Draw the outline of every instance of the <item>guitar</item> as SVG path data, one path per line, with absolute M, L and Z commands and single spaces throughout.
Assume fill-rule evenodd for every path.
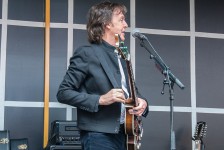
M 194 136 L 193 139 L 195 142 L 195 150 L 204 150 L 204 144 L 202 140 L 203 137 L 205 137 L 207 128 L 207 126 L 206 122 L 201 121 L 197 123 Z
M 129 114 L 128 110 L 139 105 L 138 104 L 137 98 L 135 85 L 133 71 L 131 62 L 130 58 L 130 54 L 126 47 L 124 47 L 122 41 L 121 44 L 119 39 L 120 39 L 119 35 L 116 34 L 115 37 L 117 49 L 119 55 L 125 60 L 128 72 L 129 85 L 130 91 L 130 97 L 126 100 L 125 105 L 125 132 L 127 136 L 127 150 L 139 150 L 141 145 L 141 143 L 140 143 L 143 133 L 143 129 L 142 118 L 138 116 L 132 115 L 134 114 Z

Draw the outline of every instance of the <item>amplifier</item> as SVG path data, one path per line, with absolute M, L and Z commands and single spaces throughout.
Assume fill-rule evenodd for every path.
M 77 145 L 67 146 L 55 145 L 51 145 L 50 148 L 50 150 L 82 150 L 82 149 L 81 145 Z
M 80 131 L 77 126 L 77 122 L 75 121 L 57 121 L 59 120 L 52 122 L 51 127 L 52 131 L 51 132 L 51 137 L 55 139 L 55 145 L 81 145 L 80 136 Z
M 29 149 L 28 142 L 28 138 L 22 138 L 20 139 L 10 139 L 10 150 L 28 150 Z
M 4 131 L 0 131 L 0 150 L 10 150 L 10 143 L 9 130 L 2 130 Z

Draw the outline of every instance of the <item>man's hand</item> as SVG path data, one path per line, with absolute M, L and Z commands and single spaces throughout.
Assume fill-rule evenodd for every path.
M 102 105 L 109 105 L 116 102 L 125 103 L 125 98 L 124 91 L 121 89 L 111 89 L 109 92 L 101 96 L 100 95 L 99 104 Z
M 138 104 L 140 104 L 136 107 L 131 108 L 133 109 L 129 109 L 129 113 L 132 114 L 136 115 L 137 116 L 142 116 L 143 113 L 147 107 L 147 103 L 144 99 L 138 98 Z

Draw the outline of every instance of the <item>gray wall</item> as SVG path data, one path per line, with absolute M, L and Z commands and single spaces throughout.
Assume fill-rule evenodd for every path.
M 186 87 L 183 91 L 178 86 L 174 85 L 174 130 L 176 134 L 176 148 L 182 150 L 192 150 L 195 144 L 191 139 L 195 131 L 195 126 L 198 121 L 205 121 L 208 125 L 207 135 L 203 140 L 207 149 L 223 150 L 222 141 L 223 133 L 222 129 L 224 122 L 224 105 L 223 101 L 224 81 L 223 57 L 224 53 L 224 22 L 223 18 L 224 10 L 224 2 L 220 0 L 132 0 L 115 1 L 122 2 L 128 7 L 127 21 L 129 25 L 126 44 L 131 49 L 133 65 L 135 70 L 136 82 L 143 95 L 150 100 L 150 113 L 148 117 L 144 119 L 144 135 L 142 141 L 142 150 L 162 150 L 170 148 L 170 104 L 168 87 L 165 86 L 164 95 L 160 94 L 162 90 L 164 77 L 156 67 L 154 61 L 150 58 L 149 54 L 145 49 L 141 47 L 139 41 L 133 38 L 130 33 L 133 29 L 138 28 L 142 33 L 146 35 L 153 46 L 165 62 L 170 68 L 172 72 Z M 10 130 L 11 138 L 29 138 L 30 150 L 38 150 L 42 149 L 43 137 L 43 109 L 44 65 L 44 0 L 0 0 L 0 26 L 1 40 L 0 44 L 1 48 L 0 54 L 1 58 L 0 65 L 0 130 L 6 129 Z M 76 109 L 66 105 L 59 104 L 56 99 L 56 95 L 57 89 L 65 73 L 68 61 L 75 49 L 79 46 L 87 43 L 85 30 L 86 16 L 89 7 L 100 0 L 88 0 L 84 1 L 72 0 L 51 0 L 51 37 L 50 60 L 50 123 L 54 120 L 69 120 L 76 119 Z

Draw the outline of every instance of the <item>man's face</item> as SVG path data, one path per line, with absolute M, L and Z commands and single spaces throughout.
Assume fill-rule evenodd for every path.
M 124 15 L 121 11 L 118 10 L 114 12 L 112 18 L 110 25 L 110 29 L 111 35 L 112 36 L 116 34 L 119 34 L 122 41 L 126 40 L 125 39 L 125 30 L 128 26 L 128 25 L 125 20 L 125 16 Z

